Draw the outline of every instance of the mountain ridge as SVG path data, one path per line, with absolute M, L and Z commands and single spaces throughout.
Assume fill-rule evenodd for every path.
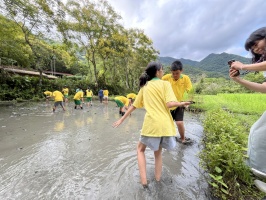
M 162 63 L 167 68 L 169 68 L 172 62 L 176 60 L 180 60 L 182 63 L 184 67 L 184 72 L 189 75 L 192 76 L 206 74 L 208 78 L 209 77 L 220 77 L 229 78 L 228 75 L 228 71 L 229 67 L 227 63 L 229 62 L 227 61 L 234 59 L 241 62 L 246 64 L 251 63 L 251 58 L 247 58 L 237 55 L 233 54 L 229 54 L 224 52 L 219 54 L 212 53 L 207 56 L 200 61 L 194 61 L 190 59 L 186 59 L 182 58 L 179 59 L 167 56 L 165 57 L 159 57 L 158 61 Z

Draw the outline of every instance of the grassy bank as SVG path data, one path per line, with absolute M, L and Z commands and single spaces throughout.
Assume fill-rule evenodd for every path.
M 204 150 L 200 153 L 202 167 L 208 171 L 209 175 L 209 182 L 213 189 L 213 195 L 222 199 L 236 199 L 240 200 L 245 199 L 260 199 L 264 196 L 253 184 L 254 177 L 250 171 L 249 167 L 245 164 L 247 145 L 249 130 L 252 125 L 262 114 L 266 109 L 266 95 L 260 94 L 218 94 L 216 95 L 200 95 L 195 97 L 196 104 L 194 104 L 192 108 L 201 110 L 205 112 L 203 122 L 205 136 L 204 134 L 203 142 L 205 146 Z

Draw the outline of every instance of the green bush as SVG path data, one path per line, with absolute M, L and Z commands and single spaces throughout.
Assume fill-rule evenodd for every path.
M 200 154 L 201 160 L 201 165 L 207 170 L 210 175 L 210 179 L 209 182 L 212 187 L 212 191 L 214 195 L 223 199 L 236 199 L 240 200 L 245 199 L 256 199 L 262 195 L 253 185 L 253 180 L 249 168 L 245 163 L 248 132 L 246 127 L 242 126 L 242 122 L 233 114 L 221 109 L 207 111 L 204 123 L 205 136 L 203 140 L 205 147 Z
M 98 87 L 93 83 L 85 79 L 75 78 L 60 78 L 51 80 L 46 78 L 42 79 L 41 86 L 40 83 L 40 78 L 38 77 L 23 76 L 15 75 L 10 75 L 0 70 L 0 85 L 1 83 L 0 92 L 0 101 L 10 101 L 15 99 L 19 99 L 19 101 L 26 100 L 32 100 L 37 101 L 44 98 L 43 92 L 47 90 L 49 91 L 53 91 L 57 90 L 61 91 L 65 84 L 69 89 L 69 95 L 74 96 L 76 89 L 79 88 L 83 89 L 84 91 L 89 87 L 93 90 L 94 95 L 98 96 L 98 89 L 108 89 L 110 95 L 126 95 L 128 91 L 128 93 L 132 92 L 131 90 L 127 91 L 126 89 L 122 87 L 117 84 L 110 85 L 106 85 L 101 82 L 99 83 Z

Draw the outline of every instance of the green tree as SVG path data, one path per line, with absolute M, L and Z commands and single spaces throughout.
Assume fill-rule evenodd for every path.
M 99 53 L 102 43 L 102 39 L 110 37 L 115 26 L 120 18 L 114 11 L 110 5 L 105 1 L 99 1 L 96 3 L 85 0 L 83 1 L 69 1 L 66 5 L 66 11 L 71 17 L 70 21 L 66 22 L 65 20 L 65 25 L 60 29 L 63 33 L 64 37 L 69 41 L 75 43 L 85 52 L 86 58 L 93 68 L 93 73 L 96 84 L 98 84 L 98 77 L 100 69 L 96 66 L 99 60 Z
M 12 65 L 14 64 L 22 66 L 26 68 L 29 67 L 32 56 L 30 48 L 26 46 L 21 30 L 18 28 L 14 22 L 1 15 L 0 16 L 0 27 L 1 25 L 0 34 L 0 52 L 1 64 L 4 65 Z
M 40 0 L 36 1 L 24 0 L 4 0 L 4 4 L 2 5 L 1 9 L 6 17 L 12 20 L 21 30 L 24 36 L 25 43 L 29 46 L 32 52 L 34 61 L 31 67 L 38 69 L 40 73 L 40 86 L 42 83 L 42 64 L 45 63 L 45 56 L 42 55 L 47 52 L 45 47 L 41 44 L 41 40 L 45 38 L 49 37 L 49 32 L 51 36 L 55 34 L 50 32 L 54 27 L 54 18 L 56 9 L 63 5 L 58 1 L 47 0 L 45 1 Z

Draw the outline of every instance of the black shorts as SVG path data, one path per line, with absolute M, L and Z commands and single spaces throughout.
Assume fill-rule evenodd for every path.
M 171 111 L 171 114 L 174 121 L 183 121 L 184 115 L 184 113 L 185 107 L 177 107 L 176 109 Z

